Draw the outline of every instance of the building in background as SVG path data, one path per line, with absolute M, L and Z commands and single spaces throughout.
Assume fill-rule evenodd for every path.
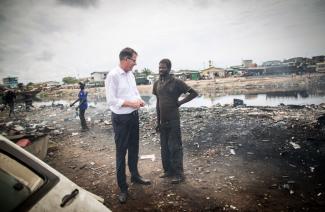
M 225 70 L 223 68 L 219 68 L 212 66 L 206 69 L 201 70 L 200 73 L 201 77 L 204 79 L 215 79 L 217 77 L 225 77 Z
M 3 82 L 4 86 L 12 88 L 16 88 L 18 84 L 18 77 L 5 77 L 7 78 L 3 78 Z
M 92 72 L 91 75 L 91 81 L 105 81 L 106 77 L 108 73 L 108 71 L 104 71 L 106 72 Z
M 253 65 L 253 60 L 242 60 L 242 66 L 246 68 L 252 67 Z
M 105 72 L 93 72 L 91 73 L 91 77 L 89 82 L 87 84 L 88 87 L 104 87 L 105 83 L 105 80 L 108 73 L 108 71 L 103 71 Z
M 272 61 L 267 61 L 262 63 L 262 67 L 269 67 L 282 66 L 283 65 L 282 61 L 278 60 L 270 60 Z
M 171 71 L 171 74 L 175 76 L 177 78 L 185 81 L 186 80 L 200 80 L 201 76 L 200 78 L 200 72 L 195 70 L 180 70 L 176 72 Z
M 325 62 L 325 56 L 323 55 L 319 55 L 321 56 L 313 56 L 312 59 L 313 63 L 314 61 L 314 64 Z
M 320 62 L 322 63 L 316 63 L 316 72 L 320 72 L 325 73 L 325 62 Z

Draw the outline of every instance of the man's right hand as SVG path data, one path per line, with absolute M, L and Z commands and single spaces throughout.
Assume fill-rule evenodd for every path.
M 137 100 L 133 100 L 132 102 L 131 100 L 131 105 L 133 106 L 130 106 L 136 109 L 139 109 L 141 106 L 141 102 Z
M 135 109 L 139 109 L 143 103 L 141 102 L 143 101 L 137 100 L 126 100 L 123 105 L 123 106 L 127 107 L 131 107 Z

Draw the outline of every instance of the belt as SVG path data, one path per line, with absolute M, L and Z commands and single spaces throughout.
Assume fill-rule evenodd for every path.
M 128 114 L 117 114 L 113 112 L 112 113 L 117 116 L 125 116 L 130 115 L 137 116 L 138 114 L 138 110 L 136 110 Z

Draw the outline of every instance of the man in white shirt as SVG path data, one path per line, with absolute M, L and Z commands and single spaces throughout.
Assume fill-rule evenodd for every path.
M 125 157 L 128 150 L 128 165 L 131 175 L 131 182 L 146 185 L 151 184 L 150 180 L 145 179 L 140 176 L 137 166 L 138 162 L 139 144 L 139 122 L 138 109 L 144 106 L 144 102 L 141 98 L 136 86 L 135 78 L 132 72 L 133 67 L 136 65 L 137 54 L 132 48 L 125 48 L 119 53 L 120 65 L 110 71 L 105 81 L 106 97 L 109 107 L 112 112 L 112 123 L 115 136 L 114 137 L 116 145 L 116 169 L 118 185 L 121 191 L 118 198 L 121 203 L 125 203 L 127 199 L 128 186 L 126 182 L 125 165 Z

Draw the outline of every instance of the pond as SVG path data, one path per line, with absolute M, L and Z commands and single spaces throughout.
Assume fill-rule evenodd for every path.
M 233 99 L 242 99 L 247 106 L 277 106 L 281 104 L 290 105 L 302 105 L 313 104 L 318 105 L 325 102 L 325 94 L 322 95 L 318 94 L 314 94 L 312 95 L 305 91 L 291 91 L 289 92 L 277 92 L 258 94 L 234 95 L 229 95 L 217 97 L 211 97 L 202 95 L 187 103 L 182 106 L 187 107 L 199 107 L 203 106 L 210 107 L 217 104 L 225 105 L 228 104 L 233 104 Z M 146 102 L 150 106 L 154 107 L 156 103 L 156 99 L 155 96 L 143 96 L 143 98 Z

